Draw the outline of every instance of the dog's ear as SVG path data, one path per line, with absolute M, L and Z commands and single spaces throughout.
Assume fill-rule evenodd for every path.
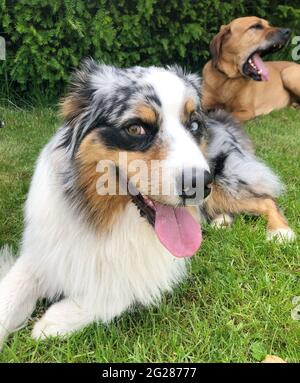
M 215 68 L 217 68 L 218 63 L 221 52 L 222 43 L 223 43 L 225 37 L 229 35 L 230 31 L 230 25 L 222 25 L 219 32 L 212 40 L 209 47 L 210 48 L 210 52 L 212 56 L 212 63 Z
M 66 121 L 71 121 L 75 119 L 87 108 L 90 103 L 90 99 L 93 93 L 93 89 L 91 89 L 89 79 L 92 74 L 97 71 L 98 67 L 97 63 L 90 59 L 85 59 L 81 64 L 80 68 L 76 71 L 74 73 L 71 79 L 71 84 L 69 88 L 68 95 L 60 101 L 60 114 L 64 119 Z

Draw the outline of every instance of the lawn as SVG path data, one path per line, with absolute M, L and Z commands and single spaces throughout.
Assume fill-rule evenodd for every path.
M 30 332 L 34 320 L 45 309 L 41 303 L 26 328 L 10 336 L 0 355 L 1 362 L 163 362 L 256 362 L 262 360 L 266 354 L 275 354 L 291 362 L 300 361 L 300 321 L 291 319 L 292 298 L 300 295 L 300 170 L 300 111 L 288 109 L 276 112 L 248 123 L 246 129 L 255 142 L 257 152 L 281 177 L 287 186 L 286 194 L 280 198 L 280 205 L 298 235 L 298 240 L 292 244 L 279 245 L 265 241 L 265 221 L 261 218 L 239 217 L 231 228 L 226 230 L 216 230 L 210 227 L 204 227 L 204 242 L 199 254 L 194 257 L 188 279 L 177 288 L 172 295 L 165 295 L 159 307 L 147 308 L 138 307 L 132 312 L 124 315 L 109 326 L 93 325 L 66 339 L 54 339 L 38 342 L 31 339 Z M 25 110 L 0 107 L 0 118 L 7 124 L 0 131 L 0 246 L 9 243 L 17 251 L 22 229 L 22 207 L 25 200 L 34 166 L 39 151 L 56 129 L 58 121 L 55 110 L 44 108 Z

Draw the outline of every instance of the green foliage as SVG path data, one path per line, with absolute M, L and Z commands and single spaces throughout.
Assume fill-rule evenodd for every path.
M 251 346 L 250 348 L 252 357 L 255 361 L 261 361 L 266 357 L 267 353 L 266 349 L 264 347 L 261 343 L 257 342 L 254 342 Z
M 273 0 L 271 6 L 267 0 L 258 0 L 254 3 L 246 0 L 236 1 L 208 0 L 113 0 L 0 0 L 0 32 L 7 40 L 7 60 L 0 63 L 0 71 L 2 92 L 11 97 L 18 94 L 26 98 L 40 94 L 44 97 L 56 97 L 63 92 L 71 71 L 85 56 L 91 56 L 104 62 L 122 66 L 178 63 L 192 70 L 199 71 L 209 56 L 208 45 L 212 37 L 218 30 L 220 25 L 228 22 L 235 17 L 253 14 L 271 19 L 270 21 L 300 30 L 300 11 L 295 1 Z

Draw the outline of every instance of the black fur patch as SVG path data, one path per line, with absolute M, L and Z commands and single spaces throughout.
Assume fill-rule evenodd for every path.
M 216 178 L 222 174 L 225 164 L 226 160 L 228 156 L 228 153 L 225 153 L 221 152 L 217 157 L 212 160 L 211 161 L 211 170 L 214 178 Z
M 102 126 L 97 128 L 97 132 L 102 142 L 109 148 L 114 149 L 118 149 L 128 151 L 139 151 L 143 152 L 149 149 L 152 145 L 156 137 L 158 130 L 158 128 L 145 123 L 139 120 L 129 120 L 125 126 L 121 128 L 112 126 Z M 132 136 L 128 134 L 127 129 L 132 125 L 139 125 L 143 126 L 144 130 L 146 131 L 146 135 L 136 136 Z

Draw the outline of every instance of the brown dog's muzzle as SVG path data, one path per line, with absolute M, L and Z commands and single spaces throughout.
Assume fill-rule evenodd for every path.
M 288 28 L 281 28 L 277 29 L 268 34 L 267 39 L 269 41 L 274 45 L 275 43 L 275 47 L 273 48 L 279 48 L 276 50 L 280 49 L 288 42 L 291 35 L 291 30 Z
M 257 48 L 250 54 L 248 58 L 244 63 L 242 69 L 243 74 L 248 77 L 256 81 L 269 81 L 269 76 L 268 69 L 265 65 L 262 59 L 265 55 L 273 53 L 278 51 L 284 47 L 287 43 L 291 35 L 291 30 L 287 28 L 273 28 L 267 35 L 262 45 Z

